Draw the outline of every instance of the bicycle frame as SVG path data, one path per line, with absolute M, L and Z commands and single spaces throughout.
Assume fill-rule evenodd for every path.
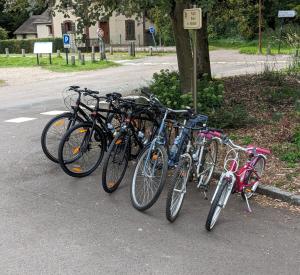
M 225 178 L 228 183 L 228 188 L 224 202 L 221 208 L 224 208 L 228 200 L 231 193 L 242 193 L 245 189 L 250 187 L 255 190 L 260 181 L 260 177 L 254 168 L 257 161 L 260 156 L 266 160 L 265 155 L 258 153 L 257 155 L 256 150 L 265 152 L 266 154 L 269 153 L 266 149 L 247 147 L 249 148 L 243 148 L 234 144 L 233 142 L 229 140 L 228 146 L 231 147 L 227 154 L 225 158 L 224 165 L 224 171 L 221 176 L 216 189 L 212 198 L 211 203 L 213 201 L 220 187 L 220 186 Z M 246 163 L 239 169 L 239 151 L 243 151 L 247 153 L 249 157 Z M 257 181 L 253 183 L 249 184 L 245 181 L 247 172 L 254 172 L 257 177 Z M 246 203 L 248 208 L 249 212 L 252 212 L 248 200 L 247 196 L 245 196 Z M 227 158 L 232 151 L 235 155 L 234 158 Z M 229 164 L 229 170 L 226 169 L 227 164 Z

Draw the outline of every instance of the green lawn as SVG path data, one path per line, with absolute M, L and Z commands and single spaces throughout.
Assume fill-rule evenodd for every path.
M 0 79 L 0 86 L 3 86 L 5 83 L 5 81 Z
M 51 71 L 60 72 L 69 72 L 84 71 L 102 69 L 114 66 L 120 66 L 114 62 L 110 61 L 98 61 L 93 64 L 90 60 L 86 60 L 85 65 L 81 65 L 76 59 L 76 65 L 72 66 L 71 64 L 67 65 L 65 59 L 56 57 L 52 57 L 52 65 L 49 64 L 49 60 L 48 56 L 44 55 L 43 58 L 40 58 L 40 67 L 47 69 Z M 21 57 L 20 55 L 11 56 L 7 57 L 3 55 L 0 55 L 0 67 L 38 67 L 36 57 L 32 55 L 29 55 L 25 57 Z
M 216 47 L 216 48 L 235 49 L 239 50 L 240 53 L 249 54 L 258 54 L 258 40 L 247 41 L 245 40 L 239 39 L 228 38 L 224 39 L 210 40 L 210 45 Z M 268 43 L 269 43 L 270 43 L 271 53 L 272 54 L 278 54 L 278 42 L 268 42 L 269 41 L 265 39 L 264 41 L 263 39 L 262 50 L 262 54 L 266 54 Z M 282 43 L 280 54 L 290 54 L 295 53 L 295 49 L 292 48 L 287 45 Z

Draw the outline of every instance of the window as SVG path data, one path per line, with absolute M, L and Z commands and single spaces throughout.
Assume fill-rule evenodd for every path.
M 133 20 L 126 20 L 125 23 L 125 28 L 126 38 L 124 39 L 129 40 L 136 40 L 135 35 L 135 21 Z
M 53 35 L 53 29 L 52 25 L 48 25 L 47 28 L 48 26 L 48 33 L 49 35 Z
M 27 37 L 26 33 L 25 35 L 24 33 L 22 36 L 23 39 L 26 39 Z
M 75 23 L 71 21 L 66 21 L 62 23 L 61 26 L 62 32 L 63 34 L 71 32 L 73 32 L 74 34 L 75 30 Z

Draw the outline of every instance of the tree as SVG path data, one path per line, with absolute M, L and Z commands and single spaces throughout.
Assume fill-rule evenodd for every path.
M 192 50 L 190 40 L 190 35 L 189 31 L 183 29 L 183 9 L 191 7 L 192 0 L 107 0 L 62 0 L 55 5 L 55 1 L 52 0 L 52 4 L 56 10 L 63 12 L 67 17 L 67 8 L 71 8 L 72 12 L 79 18 L 78 23 L 78 28 L 81 32 L 85 27 L 96 23 L 103 15 L 111 15 L 113 11 L 119 12 L 129 16 L 134 15 L 139 16 L 143 16 L 145 12 L 154 8 L 161 10 L 163 14 L 167 14 L 171 21 L 177 52 L 178 66 L 180 77 L 182 92 L 190 92 L 192 89 Z M 207 38 L 207 30 L 203 30 L 199 32 L 199 47 L 201 51 L 198 56 L 199 64 L 199 77 L 204 73 L 208 73 L 210 76 L 210 68 L 208 47 Z M 211 3 L 215 0 L 211 0 L 209 1 L 202 1 Z M 206 28 L 208 24 L 204 24 L 204 28 Z
M 0 27 L 6 29 L 10 38 L 14 37 L 13 36 L 13 32 L 25 21 L 29 18 L 30 14 L 38 14 L 42 13 L 46 6 L 44 1 L 39 1 L 41 2 L 30 0 L 12 0 L 4 1 L 0 0 Z
M 4 40 L 8 38 L 8 33 L 4 28 L 0 27 L 0 40 Z

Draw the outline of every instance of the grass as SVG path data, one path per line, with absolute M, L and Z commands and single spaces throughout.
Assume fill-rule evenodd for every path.
M 3 86 L 5 83 L 5 81 L 0 79 L 0 86 Z
M 52 65 L 49 64 L 49 60 L 48 56 L 44 55 L 43 58 L 40 58 L 40 67 L 51 71 L 60 72 L 68 72 L 85 71 L 101 69 L 119 65 L 114 62 L 110 61 L 98 61 L 93 64 L 90 60 L 86 60 L 85 65 L 81 65 L 77 60 L 76 65 L 72 66 L 71 64 L 67 65 L 65 59 L 56 57 L 52 57 Z M 17 56 L 9 56 L 11 57 L 0 56 L 0 68 L 3 67 L 7 68 L 10 67 L 38 67 L 36 57 L 30 55 L 25 57 Z
M 240 53 L 247 54 L 258 54 L 258 40 L 253 40 L 249 41 L 241 39 L 235 38 L 223 38 L 225 39 L 210 40 L 210 45 L 217 48 L 234 49 L 239 50 Z M 264 41 L 263 39 L 262 50 L 262 54 L 266 54 L 267 52 L 268 43 L 270 43 L 271 54 L 278 54 L 278 43 L 276 43 L 267 39 L 265 39 Z M 295 49 L 285 44 L 282 44 L 280 52 L 282 54 L 288 54 L 295 53 Z

